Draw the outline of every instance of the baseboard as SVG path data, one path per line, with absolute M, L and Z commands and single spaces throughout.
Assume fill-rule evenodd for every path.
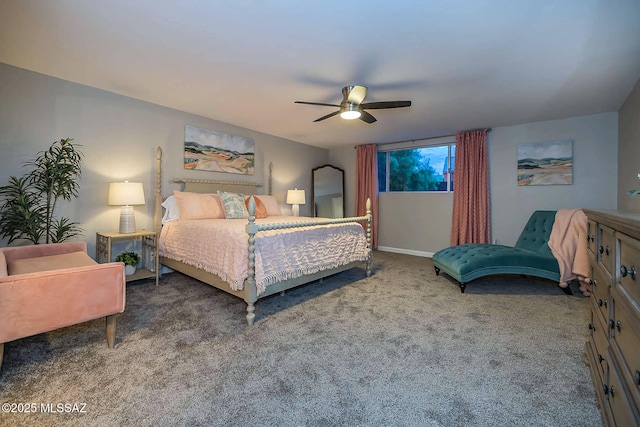
M 399 253 L 404 254 L 423 257 L 432 258 L 433 254 L 432 252 L 428 252 L 411 250 L 399 248 L 388 247 L 382 246 L 378 246 L 377 250 L 385 252 Z

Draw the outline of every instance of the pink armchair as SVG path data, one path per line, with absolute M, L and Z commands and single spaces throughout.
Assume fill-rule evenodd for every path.
M 126 284 L 123 263 L 114 263 L 99 264 L 87 255 L 87 248 L 85 242 L 65 242 L 56 244 L 46 244 L 0 248 L 0 369 L 2 365 L 5 342 L 11 341 L 102 317 L 106 317 L 106 329 L 107 343 L 110 348 L 114 347 L 116 332 L 116 321 L 115 314 L 123 312 L 125 307 Z

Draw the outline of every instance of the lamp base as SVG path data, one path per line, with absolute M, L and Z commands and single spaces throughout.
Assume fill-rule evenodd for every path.
M 292 215 L 295 216 L 299 216 L 299 205 L 297 204 L 293 204 L 292 207 Z
M 135 217 L 133 209 L 133 206 L 126 205 L 121 207 L 120 221 L 119 226 L 119 233 L 124 234 L 134 233 L 136 230 L 135 221 Z

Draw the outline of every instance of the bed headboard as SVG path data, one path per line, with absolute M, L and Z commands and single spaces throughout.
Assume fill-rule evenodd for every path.
M 214 180 L 179 178 L 174 178 L 171 182 L 181 184 L 181 190 L 184 191 L 200 193 L 215 193 L 219 191 L 235 192 L 250 195 L 259 194 L 259 189 L 263 187 L 263 184 L 245 181 L 230 181 Z M 156 154 L 156 178 L 154 198 L 154 230 L 159 234 L 161 227 L 162 209 L 161 205 L 163 201 L 161 184 L 162 180 L 162 149 L 158 146 Z M 268 190 L 267 194 L 272 194 L 272 165 L 270 162 L 268 177 Z
M 224 191 L 255 195 L 253 194 L 258 194 L 258 189 L 262 187 L 262 185 L 257 183 L 238 181 L 203 180 L 203 179 L 174 178 L 172 182 L 182 184 L 182 191 L 185 191 L 199 193 L 215 193 L 218 191 Z

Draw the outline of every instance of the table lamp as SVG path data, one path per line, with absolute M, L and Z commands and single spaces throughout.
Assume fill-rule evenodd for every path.
M 136 231 L 133 205 L 144 205 L 145 201 L 144 192 L 142 183 L 125 181 L 123 182 L 110 183 L 108 199 L 108 205 L 117 205 L 121 206 L 121 210 L 119 228 L 119 232 L 123 234 L 132 233 Z
M 287 195 L 286 204 L 292 204 L 292 214 L 295 216 L 299 216 L 299 204 L 305 204 L 305 190 L 299 190 L 296 188 L 293 190 L 288 190 Z

